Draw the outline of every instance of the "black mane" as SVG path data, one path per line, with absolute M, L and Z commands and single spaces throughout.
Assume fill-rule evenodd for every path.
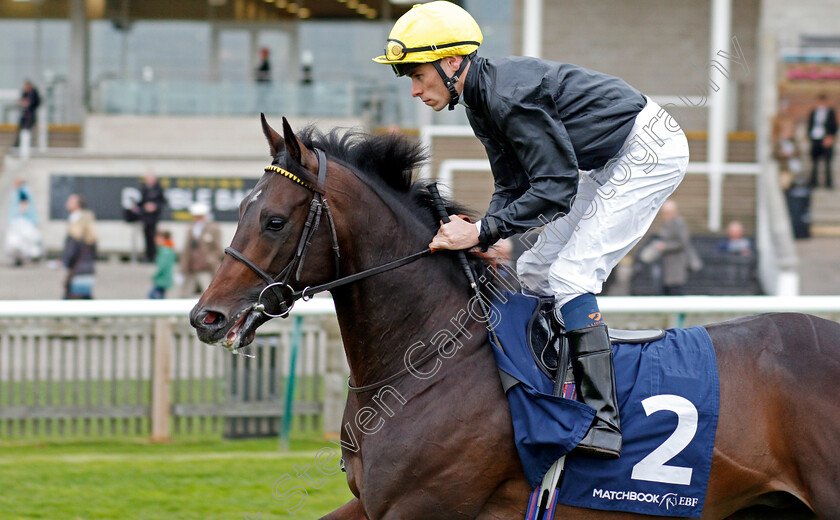
M 308 126 L 296 134 L 307 148 L 321 148 L 331 159 L 343 162 L 379 188 L 389 189 L 396 193 L 407 209 L 412 211 L 431 229 L 438 227 L 438 218 L 428 187 L 431 182 L 419 181 L 415 180 L 415 172 L 421 165 L 429 160 L 428 154 L 421 145 L 400 134 L 385 134 L 373 135 L 359 130 L 333 129 L 325 134 L 313 126 Z M 473 217 L 475 213 L 445 198 L 444 203 L 449 213 L 466 215 Z
M 428 187 L 433 181 L 419 181 L 414 178 L 416 169 L 430 158 L 421 145 L 400 134 L 384 134 L 374 135 L 358 130 L 334 129 L 325 134 L 312 126 L 308 126 L 296 134 L 307 148 L 320 148 L 333 160 L 338 160 L 349 166 L 377 189 L 390 190 L 407 211 L 411 211 L 423 224 L 431 238 L 439 226 L 439 217 Z M 487 257 L 468 254 L 469 263 L 478 278 L 490 268 Z M 443 202 L 449 214 L 465 215 L 474 219 L 476 213 L 444 197 Z M 452 252 L 453 266 L 459 269 L 454 252 Z M 486 276 L 485 280 L 492 284 L 496 276 Z M 486 283 L 479 285 L 485 290 Z
M 319 148 L 325 151 L 328 156 L 343 162 L 360 172 L 379 179 L 395 190 L 403 192 L 409 191 L 413 182 L 413 171 L 428 159 L 428 155 L 419 144 L 413 142 L 401 135 L 395 134 L 372 135 L 356 129 L 334 129 L 325 134 L 313 126 L 308 126 L 297 134 L 300 140 L 309 148 Z

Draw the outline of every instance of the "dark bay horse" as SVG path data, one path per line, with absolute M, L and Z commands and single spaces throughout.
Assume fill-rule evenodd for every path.
M 342 441 L 349 487 L 356 498 L 324 518 L 333 520 L 380 519 L 522 519 L 530 491 L 514 446 L 509 408 L 500 384 L 485 325 L 465 314 L 472 296 L 454 254 L 434 254 L 417 261 L 331 290 L 354 386 L 389 383 L 369 392 L 351 392 L 346 403 Z M 240 208 L 240 220 L 231 247 L 237 255 L 228 255 L 189 317 L 203 342 L 235 348 L 248 344 L 267 317 L 258 311 L 268 298 L 259 294 L 276 275 L 285 273 L 291 291 L 328 282 L 339 277 L 360 272 L 426 248 L 439 225 L 424 188 L 411 180 L 411 172 L 424 157 L 419 148 L 398 137 L 332 133 L 325 135 L 309 129 L 296 136 L 285 120 L 283 137 L 262 121 L 273 163 Z M 706 327 L 716 350 L 720 376 L 720 415 L 703 518 L 840 518 L 840 324 L 803 314 L 770 314 L 743 318 Z M 558 506 L 555 518 L 638 518 L 642 516 Z M 311 219 L 310 208 L 319 190 L 331 208 Z M 447 349 L 437 350 L 436 333 L 452 330 Z M 294 262 L 305 233 L 311 239 L 302 261 Z M 314 219 L 321 225 L 309 235 Z M 406 373 L 407 358 L 414 371 Z

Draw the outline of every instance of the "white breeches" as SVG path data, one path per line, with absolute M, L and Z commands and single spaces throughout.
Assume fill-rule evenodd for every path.
M 678 124 L 659 105 L 648 99 L 647 105 L 637 116 L 634 126 L 619 153 L 602 168 L 581 173 L 577 192 L 568 215 L 545 216 L 546 225 L 531 248 L 520 257 L 517 263 L 517 270 L 521 283 L 528 289 L 539 294 L 553 294 L 560 306 L 582 293 L 598 294 L 611 271 L 645 234 L 666 198 L 671 195 L 684 177 L 689 158 L 687 139 Z

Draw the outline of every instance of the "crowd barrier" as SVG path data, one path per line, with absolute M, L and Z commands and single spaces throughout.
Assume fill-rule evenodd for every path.
M 289 320 L 272 320 L 261 327 L 254 343 L 254 358 L 240 357 L 199 342 L 186 317 L 196 301 L 192 300 L 0 301 L 0 438 L 146 436 L 156 440 L 191 434 L 220 434 L 230 437 L 288 434 L 291 424 L 302 431 L 339 433 L 348 371 L 330 298 L 318 298 L 297 304 Z M 703 324 L 743 315 L 768 312 L 806 312 L 837 320 L 840 315 L 840 296 L 769 297 L 765 296 L 687 296 L 679 297 L 601 297 L 598 302 L 609 325 L 622 328 L 677 327 Z
M 316 317 L 334 314 L 330 300 L 301 307 L 290 323 L 277 320 L 264 325 L 251 348 L 254 358 L 235 356 L 219 348 L 201 344 L 186 318 L 194 300 L 93 300 L 89 301 L 26 301 L 0 302 L 0 438 L 57 437 L 148 436 L 155 440 L 168 440 L 172 435 L 221 434 L 230 437 L 277 435 L 288 416 L 299 430 L 321 431 L 326 368 L 327 330 Z M 303 318 L 315 314 L 315 320 Z

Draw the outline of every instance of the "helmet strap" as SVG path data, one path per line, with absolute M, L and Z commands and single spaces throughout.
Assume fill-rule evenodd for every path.
M 440 59 L 432 63 L 441 77 L 450 94 L 450 101 L 448 107 L 450 111 L 453 111 L 459 100 L 459 95 L 454 85 L 459 81 L 461 75 L 468 64 L 476 54 L 476 51 L 463 57 L 460 67 L 452 77 L 448 77 L 440 65 Z

